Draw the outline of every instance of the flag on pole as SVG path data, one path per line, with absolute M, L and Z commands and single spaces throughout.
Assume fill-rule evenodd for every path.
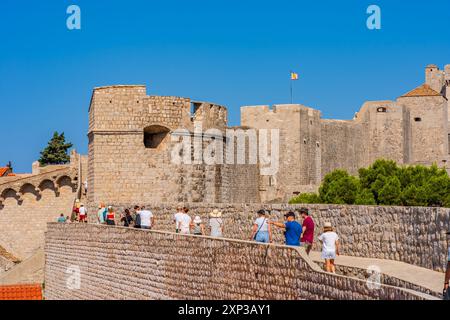
M 291 72 L 291 80 L 298 80 L 298 74 L 294 72 Z

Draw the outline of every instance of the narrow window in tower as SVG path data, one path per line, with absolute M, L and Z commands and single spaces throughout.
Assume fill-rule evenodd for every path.
M 152 149 L 156 148 L 162 143 L 164 139 L 170 131 L 168 128 L 161 126 L 157 125 L 153 125 L 148 127 L 144 129 L 144 142 L 145 148 L 149 148 Z
M 414 120 L 416 122 L 420 122 L 423 120 L 419 117 L 415 117 Z
M 388 110 L 384 107 L 379 107 L 378 109 L 377 107 L 377 112 L 380 113 L 386 113 L 387 111 Z

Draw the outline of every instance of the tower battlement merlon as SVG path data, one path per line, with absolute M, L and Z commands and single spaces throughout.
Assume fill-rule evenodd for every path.
M 446 74 L 445 70 L 440 70 L 438 66 L 434 64 L 430 64 L 426 66 L 425 71 L 425 84 L 430 86 L 431 88 L 432 89 L 440 94 L 444 95 L 445 93 Z
M 217 128 L 224 129 L 227 125 L 227 118 L 228 116 L 227 112 L 227 108 L 222 105 L 217 104 L 209 102 L 197 101 L 191 101 L 192 106 L 191 113 L 191 120 L 195 122 L 199 121 L 202 122 L 203 128 Z

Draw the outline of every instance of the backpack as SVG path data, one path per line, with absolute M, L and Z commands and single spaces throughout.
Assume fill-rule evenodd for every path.
M 108 212 L 106 208 L 105 208 L 103 212 L 103 221 L 105 221 L 106 223 L 107 217 L 107 212 Z

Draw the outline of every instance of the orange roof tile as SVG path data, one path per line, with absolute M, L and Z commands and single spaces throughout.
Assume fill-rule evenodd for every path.
M 0 167 L 0 177 L 4 176 L 9 170 L 11 168 L 7 167 Z
M 420 86 L 402 96 L 403 97 L 415 97 L 434 96 L 440 96 L 444 97 L 442 95 L 433 89 L 427 84 L 424 84 Z
M 0 300 L 42 300 L 43 298 L 42 292 L 42 288 L 40 284 L 32 284 L 30 285 L 16 285 L 0 286 Z

